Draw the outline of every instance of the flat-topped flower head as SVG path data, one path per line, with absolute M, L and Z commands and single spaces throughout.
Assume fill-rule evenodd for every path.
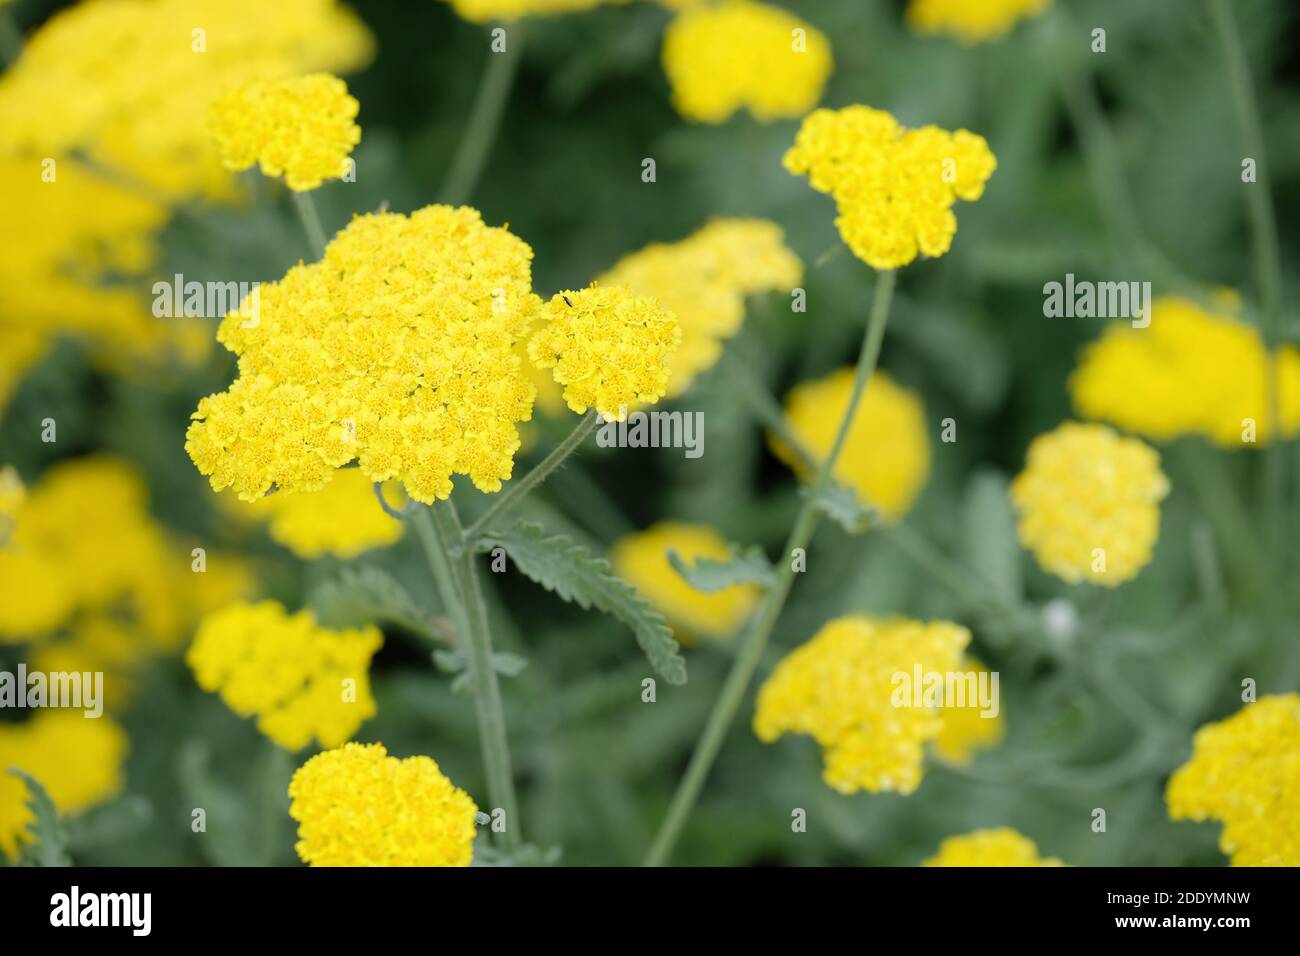
M 812 187 L 835 198 L 839 215 L 835 221 L 844 241 L 858 258 L 877 269 L 895 269 L 910 263 L 920 254 L 936 258 L 948 252 L 958 225 L 952 207 L 956 200 L 978 200 L 997 163 L 984 138 L 965 130 L 949 132 L 934 126 L 906 130 L 889 113 L 858 104 L 838 110 L 817 109 L 806 117 L 782 163 L 791 173 L 807 176 Z
M 921 33 L 940 33 L 950 35 L 968 45 L 1000 38 L 1010 31 L 1019 21 L 1035 16 L 1047 9 L 1052 0 L 910 0 L 906 16 L 910 26 Z
M 924 861 L 922 865 L 928 867 L 1057 867 L 1066 865 L 1058 859 L 1040 857 L 1035 843 L 1012 828 L 1002 827 L 974 831 L 970 833 L 946 838 L 941 842 L 938 853 Z
M 539 367 L 553 369 L 554 380 L 563 387 L 564 400 L 572 411 L 581 414 L 594 407 L 606 420 L 623 420 L 630 409 L 659 401 L 668 390 L 670 356 L 678 348 L 682 335 L 676 316 L 653 299 L 636 296 L 625 287 L 593 285 L 582 291 L 567 290 L 554 296 L 546 306 L 546 321 L 529 342 L 529 357 Z
M 895 520 L 907 514 L 928 477 L 931 456 L 922 402 L 915 393 L 894 383 L 885 372 L 875 371 L 859 403 L 844 446 L 833 471 L 832 479 L 852 489 L 862 504 L 874 508 L 885 520 Z M 809 464 L 818 465 L 828 455 L 851 396 L 855 370 L 845 367 L 823 378 L 797 385 L 786 398 L 784 418 L 801 451 L 817 459 L 811 464 L 776 435 L 769 437 L 774 453 L 793 467 L 802 480 L 813 477 Z
M 239 377 L 227 391 L 202 399 L 187 434 L 186 450 L 217 492 L 231 486 L 245 500 L 256 500 L 274 486 L 285 492 L 321 489 L 336 469 L 355 460 L 370 482 L 401 479 L 408 497 L 425 504 L 450 495 L 452 474 L 466 474 L 482 492 L 496 492 L 510 475 L 519 443 L 518 423 L 531 417 L 534 390 L 515 351 L 541 303 L 531 290 L 531 248 L 504 228 L 487 227 L 475 209 L 431 205 L 408 216 L 388 212 L 359 216 L 329 244 L 322 262 L 293 267 L 281 281 L 260 286 L 257 321 L 233 311 L 221 324 L 218 339 L 239 356 Z
M 245 82 L 219 97 L 212 108 L 208 125 L 219 148 L 224 167 L 239 172 L 257 164 L 268 177 L 283 177 L 291 190 L 304 191 L 318 187 L 324 181 L 342 176 L 352 148 L 360 142 L 361 130 L 354 121 L 359 111 L 358 101 L 350 95 L 343 80 L 328 74 L 321 73 Z
M 424 755 L 401 759 L 389 756 L 383 744 L 350 744 L 315 755 L 294 773 L 289 789 L 291 817 L 298 822 L 298 840 L 294 847 L 300 858 L 311 866 L 468 866 L 472 858 L 477 808 L 471 797 L 452 784 L 432 759 Z
M 773 222 L 758 219 L 719 218 L 710 222 L 680 242 L 654 243 L 619 260 L 614 267 L 597 280 L 603 285 L 624 285 L 637 295 L 651 296 L 676 315 L 682 330 L 681 346 L 668 359 L 670 374 L 667 398 L 683 394 L 698 375 L 714 365 L 722 353 L 724 342 L 738 331 L 745 317 L 745 297 L 767 291 L 788 292 L 799 284 L 803 273 L 802 262 L 784 243 L 783 230 Z
M 1192 758 L 1174 773 L 1168 784 L 1166 796 L 1170 817 L 1175 820 L 1217 820 L 1224 825 L 1219 846 L 1235 866 L 1300 866 L 1300 694 L 1264 696 L 1224 720 L 1201 727 L 1194 736 Z
M 919 666 L 924 674 L 957 672 L 970 637 L 968 630 L 952 623 L 849 616 L 830 621 L 813 638 L 786 657 L 759 690 L 753 725 L 759 739 L 771 743 L 786 732 L 811 735 L 823 749 L 825 783 L 842 793 L 893 791 L 907 795 L 921 782 L 925 746 L 942 731 L 942 708 L 931 706 L 900 706 L 896 704 L 897 674 L 913 675 Z
M 258 729 L 286 750 L 298 750 L 315 740 L 325 747 L 336 747 L 349 739 L 364 721 L 375 715 L 375 704 L 369 689 L 369 664 L 383 640 L 377 627 L 337 630 L 319 626 L 311 613 L 303 610 L 291 616 L 276 601 L 236 604 L 204 618 L 186 658 L 200 688 L 219 693 L 225 704 L 242 717 L 256 716 Z
M 616 541 L 609 554 L 615 570 L 680 629 L 679 638 L 730 636 L 745 622 L 757 603 L 760 593 L 755 585 L 733 585 L 715 592 L 703 592 L 689 585 L 671 564 L 668 555 L 674 549 L 688 566 L 700 558 L 724 562 L 731 556 L 726 540 L 711 527 L 686 522 L 666 521 Z
M 832 68 L 831 44 L 820 31 L 782 9 L 749 0 L 724 0 L 716 5 L 695 6 L 679 14 L 669 26 L 664 36 L 663 65 L 672 89 L 673 105 L 687 120 L 720 124 L 742 109 L 747 109 L 760 121 L 801 117 L 818 103 Z
M 1124 437 L 1105 426 L 1066 422 L 1053 431 L 1036 437 L 1029 447 L 1026 466 L 1010 486 L 1011 499 L 1019 513 L 1018 532 L 1021 543 L 1032 551 L 1043 569 L 1072 584 L 1084 581 L 1111 588 L 1135 577 L 1150 560 L 1159 529 L 1159 503 L 1169 492 L 1169 482 L 1161 471 L 1158 453 L 1138 439 Z

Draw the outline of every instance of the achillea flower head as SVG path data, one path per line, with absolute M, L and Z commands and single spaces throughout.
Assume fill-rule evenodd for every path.
M 518 423 L 531 417 L 534 390 L 514 351 L 540 305 L 531 288 L 531 248 L 504 228 L 487 227 L 475 209 L 431 205 L 408 216 L 392 213 L 360 215 L 328 245 L 322 262 L 293 267 L 281 281 L 260 287 L 260 320 L 254 326 L 235 310 L 222 323 L 217 338 L 238 355 L 240 376 L 227 391 L 201 400 L 187 435 L 186 450 L 217 492 L 232 486 L 243 500 L 257 500 L 274 485 L 287 492 L 320 490 L 331 480 L 336 469 L 354 460 L 370 482 L 400 479 L 409 498 L 426 504 L 451 494 L 451 474 L 467 474 L 480 491 L 495 492 L 510 475 L 519 443 Z
M 1058 859 L 1040 857 L 1035 843 L 1012 828 L 1002 827 L 975 831 L 967 834 L 945 838 L 941 843 L 937 854 L 925 860 L 922 865 L 928 867 L 1057 867 L 1066 865 Z
M 61 814 L 75 814 L 116 795 L 123 785 L 123 764 L 128 748 L 127 734 L 109 716 L 88 720 L 79 710 L 44 710 L 23 723 L 0 722 L 0 810 L 0 852 L 13 857 L 26 839 L 25 829 L 32 820 L 26 782 L 6 771 L 12 766 L 22 770 L 39 780 Z
M 945 706 L 942 711 L 942 728 L 933 741 L 933 750 L 938 757 L 950 764 L 965 765 L 970 763 L 978 751 L 994 746 L 1002 740 L 1005 732 L 1005 721 L 1000 708 L 996 717 L 985 716 L 979 700 L 967 698 L 963 706 Z M 978 660 L 967 656 L 961 668 L 961 673 L 974 675 L 978 679 L 981 674 L 987 673 L 987 668 Z
M 752 585 L 734 585 L 709 594 L 692 588 L 669 562 L 668 551 L 675 550 L 689 566 L 700 558 L 724 561 L 730 554 L 726 540 L 709 526 L 666 520 L 640 532 L 620 538 L 613 546 L 610 554 L 615 570 L 681 630 L 676 636 L 680 639 L 694 637 L 729 637 L 746 621 L 758 601 L 760 590 Z
M 235 604 L 203 619 L 185 659 L 201 689 L 218 694 L 233 711 L 243 717 L 256 716 L 258 728 L 280 746 L 296 752 L 315 738 L 323 747 L 337 747 L 349 739 L 365 720 L 376 714 L 368 676 L 370 661 L 383 642 L 378 628 L 333 630 L 319 625 L 308 610 L 289 615 L 277 601 L 264 601 L 252 604 Z
M 1261 447 L 1277 437 L 1267 388 L 1270 370 L 1278 376 L 1282 436 L 1288 440 L 1300 432 L 1300 350 L 1286 344 L 1271 354 L 1256 328 L 1239 321 L 1228 297 L 1220 310 L 1210 310 L 1180 297 L 1166 296 L 1153 301 L 1148 328 L 1135 328 L 1128 322 L 1110 324 L 1097 341 L 1086 347 L 1069 383 L 1073 404 L 1082 417 L 1106 421 L 1162 443 L 1187 435 L 1200 435 L 1225 448 Z
M 929 475 L 930 449 L 922 403 L 916 393 L 895 384 L 887 374 L 878 370 L 873 374 L 855 412 L 845 444 L 833 470 L 833 480 L 852 489 L 863 504 L 875 508 L 885 520 L 898 520 L 909 511 Z M 845 367 L 823 378 L 798 385 L 787 395 L 784 418 L 802 450 L 820 463 L 830 451 L 841 420 L 850 401 L 855 371 Z M 811 477 L 803 458 L 774 434 L 768 438 L 774 453 L 793 467 L 803 480 Z
M 693 6 L 676 16 L 665 33 L 662 58 L 677 111 L 691 121 L 719 124 L 746 107 L 760 122 L 803 116 L 819 102 L 832 68 L 831 44 L 820 31 L 782 9 L 749 0 L 724 0 L 716 5 Z
M 581 415 L 593 407 L 607 420 L 624 420 L 631 407 L 655 403 L 666 394 L 670 374 L 668 364 L 683 337 L 676 317 L 652 298 L 637 297 L 624 287 L 593 285 L 582 291 L 567 290 L 554 296 L 546 306 L 546 323 L 529 340 L 529 357 L 538 367 L 553 369 L 554 380 L 564 388 L 564 400 L 571 410 Z
M 1214 818 L 1224 824 L 1219 846 L 1235 866 L 1300 866 L 1300 693 L 1261 697 L 1225 720 L 1203 726 L 1195 733 L 1192 758 L 1171 776 L 1165 796 L 1171 819 L 1203 821 Z
M 859 104 L 838 110 L 817 109 L 806 117 L 782 163 L 790 173 L 808 176 L 811 187 L 834 197 L 838 211 L 836 225 L 843 239 L 856 256 L 878 270 L 894 269 L 912 262 L 920 253 L 933 258 L 947 253 L 958 226 L 952 208 L 955 200 L 976 201 L 996 167 L 996 160 L 983 137 L 962 129 L 952 133 L 933 126 L 905 130 L 889 113 Z
M 340 748 L 315 755 L 294 773 L 288 792 L 291 799 L 290 816 L 299 823 L 296 850 L 302 861 L 314 866 L 467 866 L 471 862 L 477 808 L 471 797 L 453 785 L 429 756 L 400 759 L 389 756 L 383 745 L 349 743 Z
M 524 17 L 551 16 L 588 10 L 601 6 L 625 4 L 631 0 L 447 0 L 459 16 L 471 22 L 484 23 L 495 21 L 513 21 Z
M 918 32 L 950 34 L 967 45 L 1000 38 L 1010 31 L 1020 20 L 1038 15 L 1050 5 L 1051 0 L 910 0 L 906 15 L 909 25 Z
M 302 76 L 247 81 L 219 97 L 210 110 L 209 127 L 219 147 L 224 167 L 239 172 L 257 164 L 268 177 L 282 176 L 290 189 L 301 192 L 318 187 L 324 181 L 342 176 L 352 148 L 360 142 L 361 130 L 354 121 L 360 109 L 357 100 L 348 93 L 345 81 L 329 74 L 319 73 Z
M 724 342 L 738 331 L 745 317 L 745 297 L 765 291 L 789 291 L 799 284 L 803 272 L 801 260 L 784 244 L 783 232 L 775 223 L 758 219 L 723 219 L 713 220 L 687 238 L 676 243 L 655 243 L 624 257 L 597 281 L 603 285 L 624 285 L 637 295 L 651 296 L 676 315 L 682 330 L 681 346 L 668 359 L 670 374 L 667 396 L 672 398 L 684 393 L 698 375 L 714 365 L 722 353 Z
M 957 624 L 850 616 L 829 621 L 812 639 L 786 656 L 759 690 L 753 727 L 760 740 L 771 743 L 784 733 L 810 734 L 823 749 L 825 783 L 842 793 L 893 791 L 908 795 L 921 781 L 925 745 L 939 735 L 943 724 L 942 708 L 922 706 L 894 706 L 895 674 L 912 675 L 918 665 L 926 673 L 957 671 L 971 634 Z
M 1066 422 L 1053 431 L 1036 437 L 1029 447 L 1026 466 L 1011 485 L 1010 496 L 1019 514 L 1018 533 L 1022 544 L 1034 553 L 1041 567 L 1071 584 L 1083 581 L 1111 588 L 1135 577 L 1150 560 L 1159 529 L 1159 504 L 1169 491 L 1169 482 L 1161 471 L 1158 453 L 1137 439 L 1123 437 L 1106 426 Z

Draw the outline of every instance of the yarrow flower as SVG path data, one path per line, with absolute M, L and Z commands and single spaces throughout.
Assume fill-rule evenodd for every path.
M 12 766 L 38 779 L 61 814 L 72 815 L 117 795 L 123 785 L 123 764 L 128 748 L 127 734 L 108 716 L 89 720 L 78 710 L 46 710 L 23 723 L 0 722 L 0 852 L 13 857 L 26 840 L 26 827 L 34 819 L 27 805 L 28 791 L 25 781 L 7 772 Z
M 630 407 L 657 402 L 668 390 L 670 357 L 680 344 L 682 333 L 676 317 L 652 298 L 637 297 L 624 287 L 593 285 L 582 291 L 567 290 L 554 296 L 546 306 L 547 322 L 530 338 L 529 356 L 539 367 L 553 369 L 554 380 L 564 388 L 564 400 L 570 409 L 581 414 L 594 407 L 606 420 L 624 420 Z
M 525 17 L 557 15 L 593 9 L 599 6 L 625 4 L 631 0 L 447 0 L 459 16 L 471 22 L 486 23 L 499 20 L 510 21 Z
M 1159 529 L 1159 503 L 1168 493 L 1170 484 L 1160 469 L 1159 454 L 1138 439 L 1122 437 L 1106 426 L 1066 422 L 1053 431 L 1036 437 L 1030 446 L 1025 469 L 1013 481 L 1009 494 L 1019 514 L 1018 533 L 1022 544 L 1034 553 L 1041 567 L 1070 584 L 1084 581 L 1111 588 L 1135 577 L 1150 560 Z
M 298 839 L 295 848 L 302 861 L 314 866 L 467 866 L 471 862 L 477 811 L 474 801 L 443 774 L 435 761 L 425 755 L 399 759 L 389 756 L 383 744 L 350 744 L 315 755 L 296 771 L 289 786 L 290 816 L 298 822 Z
M 324 181 L 342 176 L 352 148 L 360 142 L 361 131 L 354 121 L 360 108 L 357 100 L 349 95 L 344 81 L 329 74 L 319 73 L 302 76 L 246 82 L 219 97 L 211 109 L 209 127 L 219 147 L 224 167 L 238 172 L 257 164 L 268 177 L 283 176 L 289 188 L 299 192 L 314 189 Z
M 1035 843 L 1012 828 L 1002 827 L 975 831 L 967 834 L 945 838 L 941 843 L 937 854 L 925 860 L 922 865 L 928 867 L 1057 867 L 1066 865 L 1058 859 L 1040 857 Z
M 641 532 L 620 538 L 611 548 L 611 559 L 617 573 L 631 584 L 683 632 L 678 637 L 726 637 L 734 633 L 746 620 L 758 601 L 760 590 L 753 585 L 733 585 L 711 593 L 702 592 L 689 585 L 669 562 L 668 553 L 674 549 L 689 566 L 701 558 L 725 561 L 731 555 L 726 540 L 709 526 L 665 520 Z
M 663 65 L 672 89 L 673 104 L 687 120 L 718 124 L 745 107 L 760 121 L 800 117 L 817 105 L 832 69 L 831 45 L 820 31 L 782 9 L 749 0 L 725 0 L 715 5 L 694 6 L 679 14 L 668 27 L 664 38 Z
M 475 209 L 429 206 L 410 215 L 383 213 L 359 216 L 329 243 L 322 262 L 293 267 L 281 281 L 260 286 L 260 320 L 254 324 L 234 310 L 222 323 L 217 338 L 238 355 L 240 376 L 227 391 L 201 400 L 187 434 L 186 450 L 217 492 L 232 486 L 243 500 L 256 500 L 274 486 L 285 492 L 318 491 L 330 481 L 336 469 L 354 460 L 372 483 L 400 478 L 409 498 L 425 503 L 449 497 L 452 473 L 468 475 L 479 491 L 496 492 L 510 475 L 519 443 L 518 423 L 531 417 L 534 390 L 515 351 L 541 303 L 531 290 L 531 248 L 504 228 L 487 227 Z
M 237 604 L 205 617 L 185 658 L 201 689 L 217 693 L 234 712 L 244 717 L 256 716 L 258 729 L 286 750 L 299 750 L 315 738 L 323 747 L 336 747 L 348 740 L 364 721 L 375 715 L 375 703 L 370 692 L 368 671 L 371 659 L 383 642 L 377 627 L 337 630 L 320 626 L 308 610 L 289 615 L 277 601 L 264 601 L 253 604 Z
M 876 509 L 885 520 L 896 520 L 907 514 L 929 475 L 930 449 L 922 403 L 916 393 L 895 384 L 885 372 L 875 371 L 856 409 L 844 447 L 834 467 L 832 479 L 852 489 L 863 504 Z M 850 401 L 855 371 L 845 367 L 823 378 L 798 385 L 786 396 L 785 420 L 799 447 L 795 450 L 775 434 L 768 438 L 774 453 L 805 479 L 811 478 L 811 466 L 818 466 L 830 452 L 836 433 Z M 808 463 L 800 452 L 817 459 Z
M 786 154 L 782 163 L 792 174 L 808 176 L 811 187 L 834 197 L 838 211 L 836 225 L 843 239 L 856 256 L 878 270 L 896 269 L 913 261 L 920 254 L 936 258 L 948 252 L 958 224 L 951 208 L 956 200 L 978 201 L 997 163 L 984 138 L 963 129 L 952 133 L 933 126 L 907 130 L 889 113 L 858 104 L 838 110 L 817 109 L 804 119 L 793 146 Z
M 1087 346 L 1068 384 L 1074 405 L 1081 416 L 1106 421 L 1160 442 L 1198 434 L 1225 448 L 1258 447 L 1277 437 L 1268 391 L 1269 372 L 1277 375 L 1282 437 L 1289 440 L 1300 433 L 1300 349 L 1285 344 L 1271 354 L 1256 328 L 1236 320 L 1231 296 L 1223 295 L 1221 310 L 1211 310 L 1179 297 L 1160 297 L 1151 305 L 1150 326 L 1136 329 L 1128 322 L 1110 324 L 1098 340 Z
M 789 291 L 798 285 L 803 273 L 801 260 L 785 246 L 783 232 L 775 223 L 758 219 L 715 219 L 681 242 L 655 243 L 624 257 L 597 281 L 603 285 L 626 285 L 634 294 L 653 297 L 675 314 L 682 329 L 681 346 L 667 360 L 670 373 L 667 396 L 671 398 L 684 393 L 698 375 L 713 366 L 721 354 L 724 342 L 739 330 L 745 315 L 745 297 L 763 291 Z
M 968 45 L 1002 37 L 1019 21 L 1040 14 L 1050 5 L 1051 0 L 910 0 L 906 16 L 910 25 L 919 32 L 950 34 Z
M 825 783 L 842 793 L 893 791 L 908 795 L 921 781 L 925 745 L 940 734 L 944 720 L 941 708 L 925 706 L 898 707 L 894 702 L 897 673 L 912 675 L 918 666 L 925 673 L 956 673 L 971 635 L 966 629 L 951 623 L 849 616 L 829 621 L 811 640 L 786 656 L 759 690 L 753 727 L 760 740 L 771 743 L 784 733 L 810 734 L 823 749 Z
M 1217 820 L 1224 824 L 1219 846 L 1235 866 L 1300 866 L 1300 693 L 1261 697 L 1225 720 L 1202 727 L 1195 733 L 1192 758 L 1171 776 L 1165 794 L 1171 819 L 1177 820 Z

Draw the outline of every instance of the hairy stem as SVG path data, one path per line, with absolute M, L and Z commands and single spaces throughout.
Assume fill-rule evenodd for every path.
M 295 206 L 312 250 L 317 260 L 323 259 L 326 243 L 325 235 L 314 201 L 309 192 L 293 190 L 292 194 Z

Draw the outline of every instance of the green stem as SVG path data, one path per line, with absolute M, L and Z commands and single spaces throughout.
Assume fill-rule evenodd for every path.
M 776 582 L 771 586 L 734 662 L 660 828 L 644 862 L 649 867 L 666 863 L 696 802 L 760 660 L 766 644 L 794 583 L 792 553 L 807 546 L 819 520 L 818 499 L 827 487 L 862 396 L 875 369 L 888 317 L 896 276 L 895 272 L 879 273 L 857 366 L 852 392 L 833 443 L 796 518 L 782 554 L 781 568 Z
M 758 383 L 734 352 L 728 351 L 724 356 L 722 363 L 730 379 L 737 387 L 761 423 L 777 436 L 811 471 L 816 465 L 815 460 L 804 447 L 790 426 L 781 407 L 768 390 Z
M 415 510 L 413 520 L 444 604 L 451 614 L 469 657 L 480 743 L 489 797 L 493 807 L 504 811 L 506 824 L 501 842 L 507 850 L 517 849 L 523 841 L 512 774 L 506 724 L 497 676 L 492 664 L 492 646 L 486 611 L 474 563 L 475 556 L 463 549 L 463 533 L 453 504 L 449 500 L 432 508 L 422 507 Z M 455 550 L 462 555 L 454 560 L 449 557 Z
M 451 205 L 461 205 L 471 199 L 482 173 L 496 136 L 514 80 L 525 39 L 525 32 L 521 23 L 510 24 L 506 49 L 501 52 L 489 51 L 486 68 L 471 113 L 469 123 L 462 136 L 442 189 L 439 194 L 441 202 Z
M 326 243 L 325 235 L 314 201 L 309 192 L 293 190 L 292 194 L 296 208 L 305 230 L 311 248 L 317 260 L 323 259 Z
M 534 468 L 521 478 L 511 482 L 503 492 L 499 493 L 491 507 L 465 530 L 464 545 L 472 551 L 475 542 L 492 522 L 502 517 L 518 504 L 527 494 L 540 484 L 572 453 L 578 448 L 600 421 L 600 415 L 592 408 L 585 415 L 571 433 Z

